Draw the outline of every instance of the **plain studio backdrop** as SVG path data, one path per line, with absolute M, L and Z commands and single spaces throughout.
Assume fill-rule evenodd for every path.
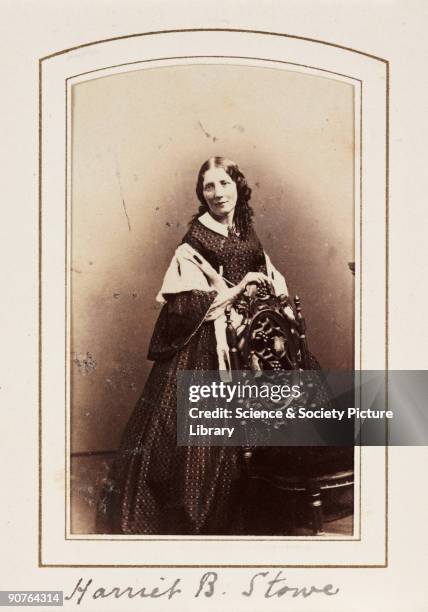
M 256 231 L 276 267 L 285 275 L 291 295 L 300 295 L 307 322 L 310 350 L 317 356 L 323 368 L 353 368 L 354 353 L 354 279 L 347 264 L 354 258 L 354 110 L 352 86 L 332 79 L 280 69 L 224 65 L 189 65 L 132 71 L 76 84 L 72 96 L 72 194 L 71 217 L 72 279 L 71 398 L 72 452 L 115 450 L 129 416 L 143 388 L 151 363 L 146 360 L 147 349 L 160 306 L 154 301 L 169 262 L 198 206 L 194 188 L 200 164 L 213 155 L 223 155 L 236 161 L 251 185 Z

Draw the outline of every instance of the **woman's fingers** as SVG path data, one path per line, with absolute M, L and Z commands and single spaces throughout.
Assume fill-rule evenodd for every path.
M 270 279 L 264 274 L 260 272 L 251 272 L 247 274 L 245 278 L 246 278 L 247 284 L 250 283 L 270 283 Z
M 260 272 L 249 272 L 244 278 L 242 283 L 244 288 L 250 284 L 254 284 L 263 285 L 267 288 L 274 292 L 272 281 L 264 273 Z

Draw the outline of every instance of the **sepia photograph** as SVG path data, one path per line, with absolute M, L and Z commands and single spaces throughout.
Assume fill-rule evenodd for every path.
M 1 536 L 2 582 L 0 604 L 120 612 L 135 610 L 330 610 L 424 610 L 427 551 L 423 528 L 428 500 L 419 475 L 427 458 L 426 375 L 426 193 L 426 6 L 422 3 L 366 1 L 344 5 L 327 1 L 229 3 L 128 1 L 121 4 L 96 0 L 52 3 L 40 1 L 4 5 L 2 97 L 3 238 L 3 359 L 0 392 L 3 407 Z
M 355 294 L 356 235 L 359 203 L 356 199 L 356 173 L 359 118 L 356 114 L 356 87 L 345 78 L 297 67 L 207 61 L 118 72 L 104 76 L 94 75 L 72 86 L 69 131 L 70 205 L 68 229 L 70 280 L 69 343 L 70 383 L 70 535 L 114 536 L 217 536 L 354 537 L 355 451 L 353 446 L 246 448 L 239 446 L 186 446 L 177 444 L 177 374 L 182 371 L 263 370 L 353 370 L 358 356 L 355 332 L 359 317 Z M 254 342 L 255 317 L 236 318 L 245 299 L 253 309 L 270 307 L 272 313 Z M 325 387 L 319 391 L 329 406 L 333 401 Z

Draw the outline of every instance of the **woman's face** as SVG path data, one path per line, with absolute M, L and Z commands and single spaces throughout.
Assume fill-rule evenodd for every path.
M 234 211 L 237 201 L 237 188 L 236 184 L 223 168 L 215 167 L 205 171 L 203 182 L 203 195 L 212 215 L 220 220 L 229 218 L 233 218 Z

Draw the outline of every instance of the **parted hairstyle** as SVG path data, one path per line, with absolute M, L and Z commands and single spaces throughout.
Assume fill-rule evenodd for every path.
M 203 181 L 204 175 L 207 170 L 215 167 L 223 169 L 232 179 L 235 183 L 237 188 L 237 201 L 234 214 L 234 225 L 240 237 L 244 240 L 247 238 L 252 225 L 253 210 L 249 203 L 252 191 L 248 185 L 245 177 L 235 162 L 224 157 L 219 156 L 210 158 L 202 164 L 198 174 L 196 186 L 196 194 L 200 204 L 199 209 L 192 219 L 192 221 L 200 216 L 209 210 L 203 194 Z

